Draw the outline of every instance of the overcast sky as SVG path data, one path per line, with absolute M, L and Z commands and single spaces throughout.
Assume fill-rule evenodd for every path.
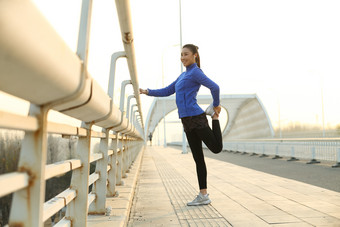
M 340 67 L 340 1 L 336 0 L 224 0 L 182 0 L 182 32 L 183 44 L 192 43 L 199 46 L 202 69 L 206 75 L 220 85 L 221 94 L 247 94 L 256 93 L 262 101 L 272 121 L 274 127 L 278 125 L 280 109 L 281 124 L 298 121 L 303 123 L 322 124 L 322 95 L 324 104 L 325 124 L 340 125 L 340 94 L 339 89 Z M 162 72 L 164 72 L 164 80 L 166 85 L 175 80 L 180 74 L 179 19 L 179 0 L 131 0 L 131 5 L 139 82 L 141 88 L 160 88 L 162 84 Z M 123 50 L 115 4 L 113 0 L 102 0 L 93 2 L 93 10 L 90 47 L 89 72 L 106 91 L 110 65 L 110 57 L 112 53 Z M 72 50 L 76 50 L 81 0 L 34 0 L 37 6 L 55 28 Z M 125 60 L 119 60 L 117 68 L 117 84 L 129 77 Z M 153 98 L 142 96 L 143 114 L 145 118 Z M 200 94 L 209 94 L 208 89 L 201 89 Z

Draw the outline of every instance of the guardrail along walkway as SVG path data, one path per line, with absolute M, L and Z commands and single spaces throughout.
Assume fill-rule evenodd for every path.
M 156 226 L 160 225 L 169 226 L 278 226 L 340 226 L 340 193 L 292 180 L 264 173 L 206 157 L 208 172 L 208 190 L 212 201 L 211 205 L 189 207 L 185 204 L 194 198 L 198 192 L 197 180 L 194 162 L 191 153 L 182 155 L 180 151 L 173 148 L 153 147 L 147 147 L 144 153 L 136 190 L 128 226 Z

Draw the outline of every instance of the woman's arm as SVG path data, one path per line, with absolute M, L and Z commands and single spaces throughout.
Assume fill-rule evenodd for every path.
M 168 86 L 164 88 L 158 89 L 138 89 L 140 90 L 140 94 L 145 94 L 151 96 L 160 97 L 169 96 L 175 93 L 175 86 L 177 82 L 178 78 L 175 81 Z
M 197 82 L 210 89 L 213 99 L 213 105 L 214 107 L 218 107 L 220 104 L 220 89 L 218 85 L 210 79 L 203 73 L 201 69 L 197 69 L 193 74 L 193 79 Z

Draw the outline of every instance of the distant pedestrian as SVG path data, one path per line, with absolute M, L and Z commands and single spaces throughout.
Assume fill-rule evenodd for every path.
M 152 96 L 169 96 L 176 93 L 176 100 L 179 116 L 182 122 L 192 154 L 196 164 L 196 169 L 200 191 L 196 198 L 191 202 L 187 203 L 187 206 L 211 204 L 207 191 L 207 171 L 202 146 L 202 140 L 213 153 L 220 153 L 222 149 L 222 136 L 219 121 L 219 115 L 221 110 L 219 94 L 220 92 L 219 86 L 207 77 L 200 68 L 200 59 L 198 51 L 198 47 L 192 44 L 188 44 L 183 46 L 181 54 L 181 58 L 182 64 L 186 67 L 186 71 L 181 74 L 175 81 L 165 88 L 159 89 L 140 89 L 140 93 Z M 213 103 L 204 111 L 198 106 L 196 97 L 199 89 L 201 85 L 202 85 L 210 89 L 213 99 Z M 212 116 L 212 130 L 209 126 L 206 114 Z
M 150 142 L 150 146 L 152 146 L 152 133 L 150 133 L 148 137 Z

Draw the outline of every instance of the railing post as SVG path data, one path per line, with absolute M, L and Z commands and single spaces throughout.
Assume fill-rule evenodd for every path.
M 129 168 L 129 157 L 131 150 L 132 152 L 131 142 L 130 144 L 130 140 L 127 136 L 126 139 L 126 144 L 127 148 L 126 157 L 125 163 L 126 161 L 125 169 L 125 173 L 128 173 L 129 171 L 128 172 Z
M 105 138 L 101 138 L 100 143 L 100 151 L 103 155 L 102 159 L 97 161 L 96 166 L 96 172 L 99 174 L 100 178 L 95 182 L 93 186 L 92 193 L 95 193 L 97 196 L 95 200 L 92 203 L 89 208 L 89 213 L 92 214 L 105 214 L 106 210 L 105 204 L 106 200 L 106 195 L 107 185 L 106 187 L 108 173 L 107 175 L 108 157 L 108 148 L 109 134 L 109 130 L 105 130 L 106 137 Z
M 236 145 L 235 148 L 236 146 L 234 153 L 236 154 L 241 153 L 239 151 L 238 142 L 234 145 Z
M 262 155 L 258 157 L 268 157 L 267 153 L 266 155 L 265 152 L 265 146 L 263 143 L 262 150 Z
M 127 178 L 126 169 L 127 171 L 127 152 L 128 154 L 129 149 L 127 141 L 127 136 L 125 135 L 123 135 L 123 145 L 124 147 L 122 155 L 122 178 Z
M 256 152 L 256 146 L 254 142 L 253 147 L 253 153 L 249 156 L 254 156 L 258 155 Z
M 311 161 L 307 162 L 307 164 L 311 164 L 320 163 L 320 161 L 317 161 L 315 158 L 315 152 L 316 148 L 314 147 L 312 147 L 311 150 L 312 157 Z
M 107 194 L 105 194 L 109 197 L 112 197 L 118 195 L 118 192 L 116 192 L 116 183 L 117 163 L 116 165 L 117 159 L 118 140 L 118 134 L 117 134 L 115 139 L 112 139 L 111 148 L 113 150 L 113 154 L 111 155 L 109 163 L 111 167 L 110 171 L 108 173 L 108 177 Z
M 26 172 L 30 177 L 29 186 L 22 190 L 17 191 L 13 194 L 13 198 L 9 221 L 9 226 L 30 226 L 43 227 L 43 207 L 45 199 L 45 170 L 47 151 L 47 117 L 48 109 L 31 104 L 29 112 L 29 116 L 34 116 L 38 119 L 39 125 L 39 130 L 32 132 L 26 132 L 22 144 L 18 167 L 18 172 Z
M 127 146 L 128 150 L 127 148 L 126 158 L 125 173 L 129 173 L 129 166 L 130 168 L 129 163 L 129 157 L 132 150 L 132 149 L 131 145 L 130 140 L 127 136 L 126 138 L 126 142 Z
M 126 110 L 127 108 L 126 114 L 126 118 L 129 119 L 130 111 L 130 103 L 132 98 L 136 98 L 135 97 L 134 95 L 129 95 L 127 99 L 127 106 Z M 137 107 L 137 104 L 136 105 Z
M 71 183 L 70 188 L 71 188 L 77 191 L 77 197 L 68 204 L 66 212 L 66 218 L 71 220 L 72 226 L 81 227 L 87 226 L 88 198 L 90 158 L 91 132 L 92 124 L 88 124 L 82 123 L 82 127 L 86 127 L 87 131 L 86 137 L 79 137 L 76 153 L 76 158 L 80 159 L 82 164 L 81 168 L 74 170 L 72 173 Z M 77 54 L 83 62 L 83 66 L 86 71 L 87 67 L 88 57 L 88 52 L 90 32 L 91 23 L 92 5 L 92 0 L 83 0 L 82 3 L 81 13 L 81 17 L 79 29 L 78 43 L 77 50 Z
M 295 158 L 295 149 L 293 145 L 291 148 L 291 158 L 286 161 L 297 161 L 300 159 Z
M 275 155 L 272 159 L 280 159 L 283 157 L 279 156 L 279 146 L 277 145 L 276 144 Z
M 125 98 L 125 89 L 128 84 L 131 84 L 131 80 L 124 80 L 126 81 L 122 81 L 121 86 L 120 104 L 120 109 L 122 113 L 124 112 Z M 122 117 L 124 116 L 123 114 Z
M 133 151 L 131 152 L 130 159 L 130 168 L 131 168 L 133 164 L 133 160 L 135 160 L 135 155 L 137 151 L 137 145 L 136 140 L 131 140 L 131 146 L 133 147 Z
M 117 174 L 116 172 L 117 180 L 116 185 L 124 185 L 124 182 L 122 180 L 122 154 L 124 149 L 123 144 L 123 136 L 122 138 L 118 140 L 118 145 L 117 162 Z M 120 133 L 117 133 L 117 137 L 119 134 Z
M 121 87 L 120 104 L 121 118 L 120 123 L 117 124 L 112 127 L 113 128 L 121 125 L 123 121 L 124 117 L 124 112 L 126 111 L 124 111 L 125 95 L 125 91 L 126 85 L 131 84 L 131 80 L 124 80 L 123 82 L 122 80 Z
M 87 68 L 88 56 L 88 52 L 90 33 L 91 22 L 92 6 L 92 0 L 83 0 L 82 2 L 81 17 L 79 29 L 77 52 L 77 54 L 79 57 L 83 62 L 84 67 Z
M 340 148 L 338 148 L 337 151 L 337 160 L 336 164 L 331 167 L 334 168 L 340 167 Z
M 122 57 L 126 57 L 126 53 L 123 51 L 119 52 L 116 52 L 112 54 L 111 58 L 110 71 L 109 76 L 108 91 L 108 95 L 113 99 L 114 92 L 115 76 L 116 63 L 117 59 Z
M 92 124 L 84 124 L 83 122 L 82 127 L 86 128 L 87 133 L 85 137 L 79 137 L 75 157 L 76 159 L 80 159 L 82 164 L 80 168 L 73 170 L 72 175 L 70 188 L 77 191 L 77 197 L 68 204 L 66 212 L 66 218 L 72 220 L 72 226 L 82 227 L 87 225 L 88 201 L 89 178 L 90 162 L 91 138 L 91 132 Z
M 132 104 L 134 105 L 131 105 L 130 117 L 130 121 L 129 119 L 130 123 L 133 123 L 133 119 L 134 113 L 138 110 L 133 110 L 134 107 L 138 107 L 137 104 Z
M 246 146 L 244 142 L 243 143 L 243 150 L 242 155 L 243 155 L 247 154 L 246 150 Z
M 136 152 L 136 141 L 133 139 L 130 140 L 131 146 L 133 148 L 132 152 L 130 152 L 129 167 L 130 170 L 132 165 L 133 163 L 134 158 L 135 160 L 134 155 Z

